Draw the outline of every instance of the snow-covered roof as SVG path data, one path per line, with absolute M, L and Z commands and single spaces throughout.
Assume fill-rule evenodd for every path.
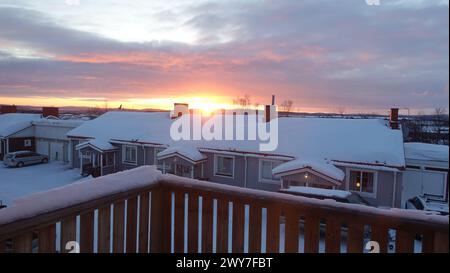
M 197 148 L 188 145 L 182 146 L 178 146 L 174 145 L 176 146 L 171 146 L 160 152 L 157 155 L 158 158 L 165 158 L 174 155 L 179 155 L 188 159 L 195 162 L 200 161 L 206 159 L 206 156 L 199 152 Z
M 79 126 L 85 122 L 85 120 L 79 119 L 67 119 L 61 120 L 63 119 L 44 118 L 40 119 L 32 122 L 33 125 L 42 125 L 63 127 L 74 128 Z
M 333 198 L 346 198 L 352 194 L 348 191 L 338 190 L 325 189 L 312 187 L 296 186 L 292 186 L 290 187 L 282 190 L 283 192 L 298 193 L 308 195 L 313 195 Z
M 416 143 L 412 142 L 410 143 L 405 143 L 404 145 L 405 151 L 405 155 L 406 159 L 425 160 L 440 161 L 449 162 L 449 147 L 444 145 L 440 145 L 423 143 Z
M 13 113 L 8 114 L 0 114 L 0 137 L 6 137 L 17 132 L 29 127 L 32 126 L 32 121 L 35 121 L 41 119 L 41 114 L 31 114 Z
M 384 165 L 398 167 L 405 167 L 402 130 L 393 130 L 388 127 L 387 121 L 376 119 L 341 119 L 281 117 L 279 121 L 278 147 L 274 152 L 264 152 L 268 154 L 284 155 L 302 159 L 317 159 L 338 160 L 348 162 Z M 246 152 L 259 152 L 259 140 L 219 140 L 208 141 L 204 140 L 178 141 L 172 140 L 170 136 L 170 127 L 173 121 L 167 112 L 121 112 L 108 112 L 93 120 L 86 122 L 68 133 L 69 137 L 94 138 L 162 144 L 170 146 L 174 145 L 179 146 L 187 144 L 197 148 L 216 149 Z
M 76 146 L 76 149 L 79 150 L 85 147 L 91 147 L 100 151 L 109 151 L 117 149 L 117 147 L 113 145 L 108 141 L 103 139 L 92 139 L 88 141 L 81 143 Z
M 294 171 L 305 169 L 310 169 L 327 176 L 335 180 L 339 181 L 343 181 L 345 174 L 342 170 L 336 167 L 332 164 L 324 160 L 313 160 L 309 159 L 305 160 L 301 159 L 297 159 L 295 160 L 289 161 L 279 165 L 272 170 L 273 175 L 280 175 L 288 173 Z

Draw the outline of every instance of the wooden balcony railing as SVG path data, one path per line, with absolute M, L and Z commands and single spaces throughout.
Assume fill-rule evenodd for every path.
M 0 252 L 67 252 L 67 242 L 78 242 L 80 252 L 116 253 L 181 252 L 223 253 L 262 252 L 363 252 L 367 241 L 376 241 L 380 247 L 380 252 L 448 252 L 449 221 L 447 217 L 402 210 L 386 210 L 356 205 L 343 204 L 330 200 L 318 200 L 277 193 L 245 189 L 161 174 L 151 166 L 111 175 L 33 195 L 18 201 L 13 206 L 0 210 Z

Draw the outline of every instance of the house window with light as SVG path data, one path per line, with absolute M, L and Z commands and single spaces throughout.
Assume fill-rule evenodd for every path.
M 128 163 L 137 164 L 137 148 L 134 146 L 125 146 L 124 149 L 124 154 L 123 159 L 124 157 L 124 163 Z
M 221 156 L 217 155 L 215 158 L 215 175 L 231 177 L 235 176 L 234 175 L 234 157 L 230 156 Z
M 352 191 L 364 193 L 374 194 L 375 192 L 375 176 L 374 172 L 362 171 L 350 171 L 350 175 L 349 188 Z

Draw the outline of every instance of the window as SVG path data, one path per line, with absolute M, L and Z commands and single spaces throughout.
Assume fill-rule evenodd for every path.
M 234 175 L 234 157 L 230 156 L 222 156 L 218 155 L 216 156 L 215 157 L 215 175 L 231 177 L 235 176 Z
M 350 171 L 350 175 L 349 188 L 351 191 L 355 191 L 357 192 L 375 194 L 375 174 L 374 172 L 362 171 Z
M 282 162 L 277 161 L 265 160 L 260 160 L 259 176 L 259 180 L 263 182 L 273 182 L 278 183 L 281 179 L 274 176 L 273 177 L 272 171 L 273 169 L 282 163 Z
M 155 148 L 154 151 L 154 164 L 157 165 L 157 169 L 162 171 L 165 166 L 166 173 L 172 173 L 174 172 L 172 169 L 172 164 L 166 163 L 163 167 L 163 164 L 162 160 L 158 160 L 157 158 L 157 154 L 165 150 L 165 148 Z
M 157 158 L 157 154 L 163 151 L 166 148 L 154 148 L 154 165 L 157 165 L 157 168 L 160 170 L 162 170 L 163 166 L 162 161 L 159 161 Z
M 103 156 L 103 166 L 106 167 L 113 166 L 114 164 L 114 153 L 105 153 Z
M 32 145 L 32 141 L 30 139 L 26 139 L 25 141 L 24 139 L 24 147 L 31 147 Z
M 123 162 L 128 163 L 137 164 L 137 148 L 134 146 L 124 146 L 124 149 Z

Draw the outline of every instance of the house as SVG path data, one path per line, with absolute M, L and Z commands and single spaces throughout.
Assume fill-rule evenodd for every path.
M 449 147 L 444 145 L 429 144 L 423 143 L 415 143 L 404 143 L 405 149 L 406 170 L 404 171 L 403 178 L 402 206 L 407 200 L 415 196 L 422 195 L 428 195 L 441 200 L 448 202 L 449 198 L 448 184 L 449 156 Z
M 51 160 L 55 161 L 70 162 L 72 155 L 70 154 L 73 149 L 70 146 L 71 142 L 67 137 L 67 132 L 75 128 L 84 122 L 77 119 L 62 120 L 58 118 L 59 111 L 52 107 L 45 107 L 42 114 L 9 113 L 0 115 L 0 159 L 7 153 L 22 150 L 27 150 L 34 151 L 38 153 L 48 155 Z
M 41 119 L 41 115 L 36 114 L 9 113 L 0 115 L 0 158 L 3 159 L 4 155 L 10 152 L 18 151 L 23 150 L 34 150 L 35 148 L 34 131 L 32 127 L 32 122 Z
M 156 165 L 164 172 L 224 184 L 271 191 L 278 191 L 282 188 L 295 185 L 302 185 L 332 189 L 342 189 L 357 192 L 373 206 L 396 207 L 401 206 L 402 174 L 405 167 L 404 151 L 402 134 L 394 115 L 389 121 L 381 119 L 337 119 L 284 117 L 278 119 L 278 147 L 272 152 L 260 152 L 259 147 L 260 141 L 248 140 L 173 140 L 170 135 L 170 128 L 173 121 L 190 112 L 181 105 L 177 105 L 177 111 L 170 114 L 166 112 L 109 112 L 70 131 L 68 135 L 72 142 L 74 167 L 82 169 L 86 166 L 95 166 L 104 175 L 145 165 Z M 274 107 L 266 107 L 265 117 L 271 117 L 270 111 Z M 239 116 L 234 114 L 233 120 Z M 201 121 L 206 122 L 207 118 Z

